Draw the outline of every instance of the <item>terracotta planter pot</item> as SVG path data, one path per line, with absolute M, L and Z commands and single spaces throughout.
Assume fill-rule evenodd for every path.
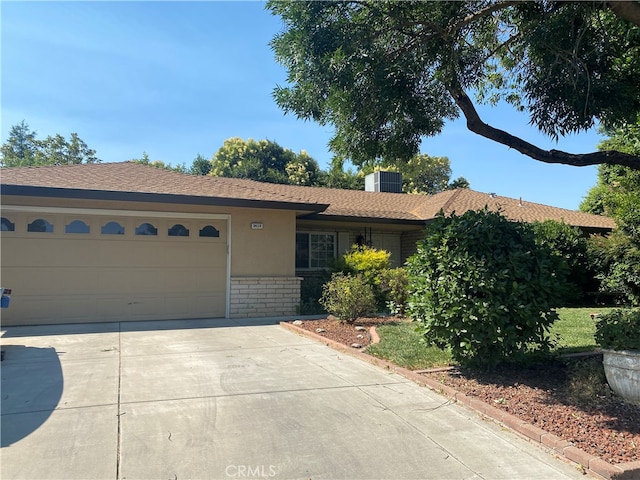
M 627 351 L 623 351 L 603 350 L 603 362 L 606 378 L 612 390 L 619 396 L 629 402 L 640 405 L 640 351 L 631 350 Z

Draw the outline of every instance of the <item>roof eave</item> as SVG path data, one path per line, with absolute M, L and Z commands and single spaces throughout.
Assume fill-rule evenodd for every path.
M 364 222 L 369 223 L 392 224 L 415 225 L 424 226 L 428 221 L 418 219 L 414 220 L 410 219 L 388 218 L 361 216 L 334 215 L 319 213 L 311 213 L 298 218 L 306 220 L 328 221 L 345 222 Z
M 326 210 L 330 205 L 326 204 L 319 204 L 299 202 L 216 197 L 172 194 L 95 190 L 76 189 L 53 187 L 14 185 L 2 184 L 0 186 L 2 195 L 25 196 L 53 198 L 138 202 L 217 206 L 271 209 L 292 210 L 316 213 Z

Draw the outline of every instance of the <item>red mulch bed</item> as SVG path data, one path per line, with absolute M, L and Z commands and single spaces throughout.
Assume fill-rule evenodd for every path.
M 640 461 L 640 406 L 625 403 L 613 394 L 604 380 L 604 374 L 589 377 L 577 388 L 572 380 L 581 372 L 600 372 L 601 355 L 573 358 L 526 367 L 502 367 L 491 373 L 459 370 L 424 374 L 467 395 L 475 397 L 489 404 L 502 409 L 529 423 L 572 443 L 577 447 L 612 464 Z M 355 324 L 366 328 L 399 320 L 393 317 L 361 318 L 353 325 L 342 323 L 333 318 L 303 321 L 300 327 L 349 346 L 357 342 L 364 347 L 370 343 L 368 332 L 356 331 Z M 317 329 L 325 330 L 317 333 Z
M 362 345 L 363 349 L 371 343 L 371 338 L 368 331 L 372 326 L 376 326 L 387 323 L 391 323 L 401 321 L 401 319 L 389 316 L 360 318 L 352 324 L 341 322 L 334 317 L 330 316 L 328 318 L 315 320 L 305 320 L 298 326 L 306 330 L 343 344 L 349 346 L 355 343 Z M 366 327 L 366 331 L 362 331 L 356 330 L 356 326 Z

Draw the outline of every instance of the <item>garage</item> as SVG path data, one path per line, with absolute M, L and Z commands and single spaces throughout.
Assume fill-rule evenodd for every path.
M 2 211 L 2 286 L 14 290 L 10 306 L 2 312 L 2 324 L 38 324 L 226 317 L 228 309 L 229 272 L 229 215 L 166 212 L 34 207 L 4 205 Z

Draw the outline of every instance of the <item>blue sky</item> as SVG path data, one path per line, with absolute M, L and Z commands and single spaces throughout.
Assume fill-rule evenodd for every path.
M 5 1 L 1 2 L 2 39 L 1 56 L 2 143 L 6 140 L 10 128 L 24 119 L 40 138 L 59 133 L 66 136 L 75 131 L 106 162 L 140 158 L 145 151 L 152 160 L 189 165 L 199 153 L 209 159 L 228 137 L 271 139 L 295 151 L 306 150 L 324 169 L 333 156 L 326 146 L 333 130 L 283 114 L 272 99 L 273 87 L 285 84 L 286 71 L 276 63 L 268 42 L 282 27 L 281 21 L 265 10 L 263 2 L 21 2 Z M 596 179 L 596 167 L 582 168 L 543 164 L 467 131 L 463 119 L 448 123 L 441 135 L 423 140 L 422 153 L 450 158 L 454 178 L 465 176 L 473 189 L 575 210 Z M 485 121 L 547 148 L 557 148 L 576 153 L 594 151 L 600 137 L 594 131 L 553 142 L 527 125 L 527 118 L 506 107 L 479 109 Z

